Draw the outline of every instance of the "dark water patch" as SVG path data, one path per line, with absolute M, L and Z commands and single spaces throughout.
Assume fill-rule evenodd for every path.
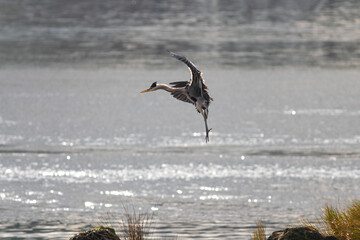
M 0 3 L 0 25 L 4 26 L 0 40 L 0 64 L 5 65 L 40 65 L 75 64 L 88 66 L 127 67 L 131 66 L 142 67 L 173 67 L 172 63 L 163 58 L 167 49 L 195 55 L 198 61 L 210 66 L 221 66 L 251 68 L 279 66 L 290 66 L 334 68 L 351 68 L 359 66 L 359 53 L 358 14 L 360 7 L 359 1 L 330 1 L 326 0 L 304 1 L 300 4 L 296 0 L 288 1 L 262 0 L 254 1 L 195 1 L 172 1 L 168 2 L 148 1 L 112 1 L 100 2 L 95 0 L 74 2 L 70 1 L 55 2 L 51 1 L 11 1 L 7 0 Z
M 296 149 L 273 149 L 269 150 L 258 150 L 245 152 L 246 155 L 253 156 L 275 156 L 284 157 L 288 156 L 309 157 L 355 157 L 360 156 L 360 151 L 354 151 L 353 149 L 349 150 L 341 150 L 323 149 L 319 150 L 315 149 L 300 149 L 302 150 Z
M 163 153 L 172 154 L 181 154 L 185 153 L 190 154 L 198 153 L 219 154 L 237 154 L 240 156 L 267 156 L 271 157 L 275 156 L 282 157 L 348 157 L 360 157 L 360 152 L 352 148 L 334 148 L 326 147 L 328 148 L 297 147 L 299 148 L 286 146 L 284 148 L 272 147 L 266 147 L 262 148 L 258 146 L 254 146 L 253 148 L 246 147 L 239 145 L 200 145 L 198 146 L 184 146 L 152 147 L 121 147 L 117 146 L 109 147 L 89 147 L 85 146 L 81 147 L 68 147 L 54 146 L 50 148 L 46 146 L 38 148 L 22 148 L 3 146 L 0 149 L 0 154 L 66 154 L 95 153 L 109 152 L 127 153 L 148 153 L 159 154 Z
M 14 239 L 18 240 L 23 239 L 63 239 L 66 235 L 70 236 L 74 234 L 81 229 L 75 230 L 69 225 L 63 223 L 59 221 L 49 221 L 43 220 L 41 221 L 31 221 L 27 223 L 23 222 L 19 222 L 4 224 L 0 224 L 0 235 L 1 239 L 5 239 L 7 240 Z

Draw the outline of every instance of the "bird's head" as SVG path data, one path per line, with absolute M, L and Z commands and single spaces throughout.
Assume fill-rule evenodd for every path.
M 155 89 L 157 85 L 157 82 L 154 82 L 150 87 L 150 88 L 145 90 L 139 93 L 151 92 L 157 90 Z

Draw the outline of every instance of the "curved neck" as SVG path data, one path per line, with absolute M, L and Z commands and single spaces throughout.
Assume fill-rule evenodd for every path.
M 169 92 L 173 92 L 175 89 L 176 88 L 173 88 L 165 84 L 157 84 L 155 88 L 153 90 L 155 91 L 159 89 L 161 89 Z

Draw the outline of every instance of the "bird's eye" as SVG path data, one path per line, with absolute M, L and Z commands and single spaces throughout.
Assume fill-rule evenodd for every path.
M 150 88 L 156 87 L 157 82 L 154 82 L 151 86 Z

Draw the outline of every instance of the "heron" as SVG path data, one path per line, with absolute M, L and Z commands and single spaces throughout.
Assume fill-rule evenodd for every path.
M 209 96 L 208 89 L 202 76 L 202 72 L 190 61 L 185 57 L 174 53 L 169 51 L 170 55 L 180 61 L 181 61 L 187 65 L 190 71 L 191 75 L 191 79 L 188 81 L 179 81 L 170 83 L 171 86 L 164 84 L 159 84 L 155 81 L 150 87 L 150 88 L 143 91 L 140 93 L 152 92 L 161 89 L 171 93 L 173 97 L 181 101 L 193 104 L 198 112 L 202 115 L 205 123 L 205 127 L 206 133 L 205 141 L 208 142 L 209 140 L 209 132 L 211 131 L 211 127 L 209 130 L 207 123 L 207 120 L 209 112 L 209 108 L 210 102 L 214 100 Z

